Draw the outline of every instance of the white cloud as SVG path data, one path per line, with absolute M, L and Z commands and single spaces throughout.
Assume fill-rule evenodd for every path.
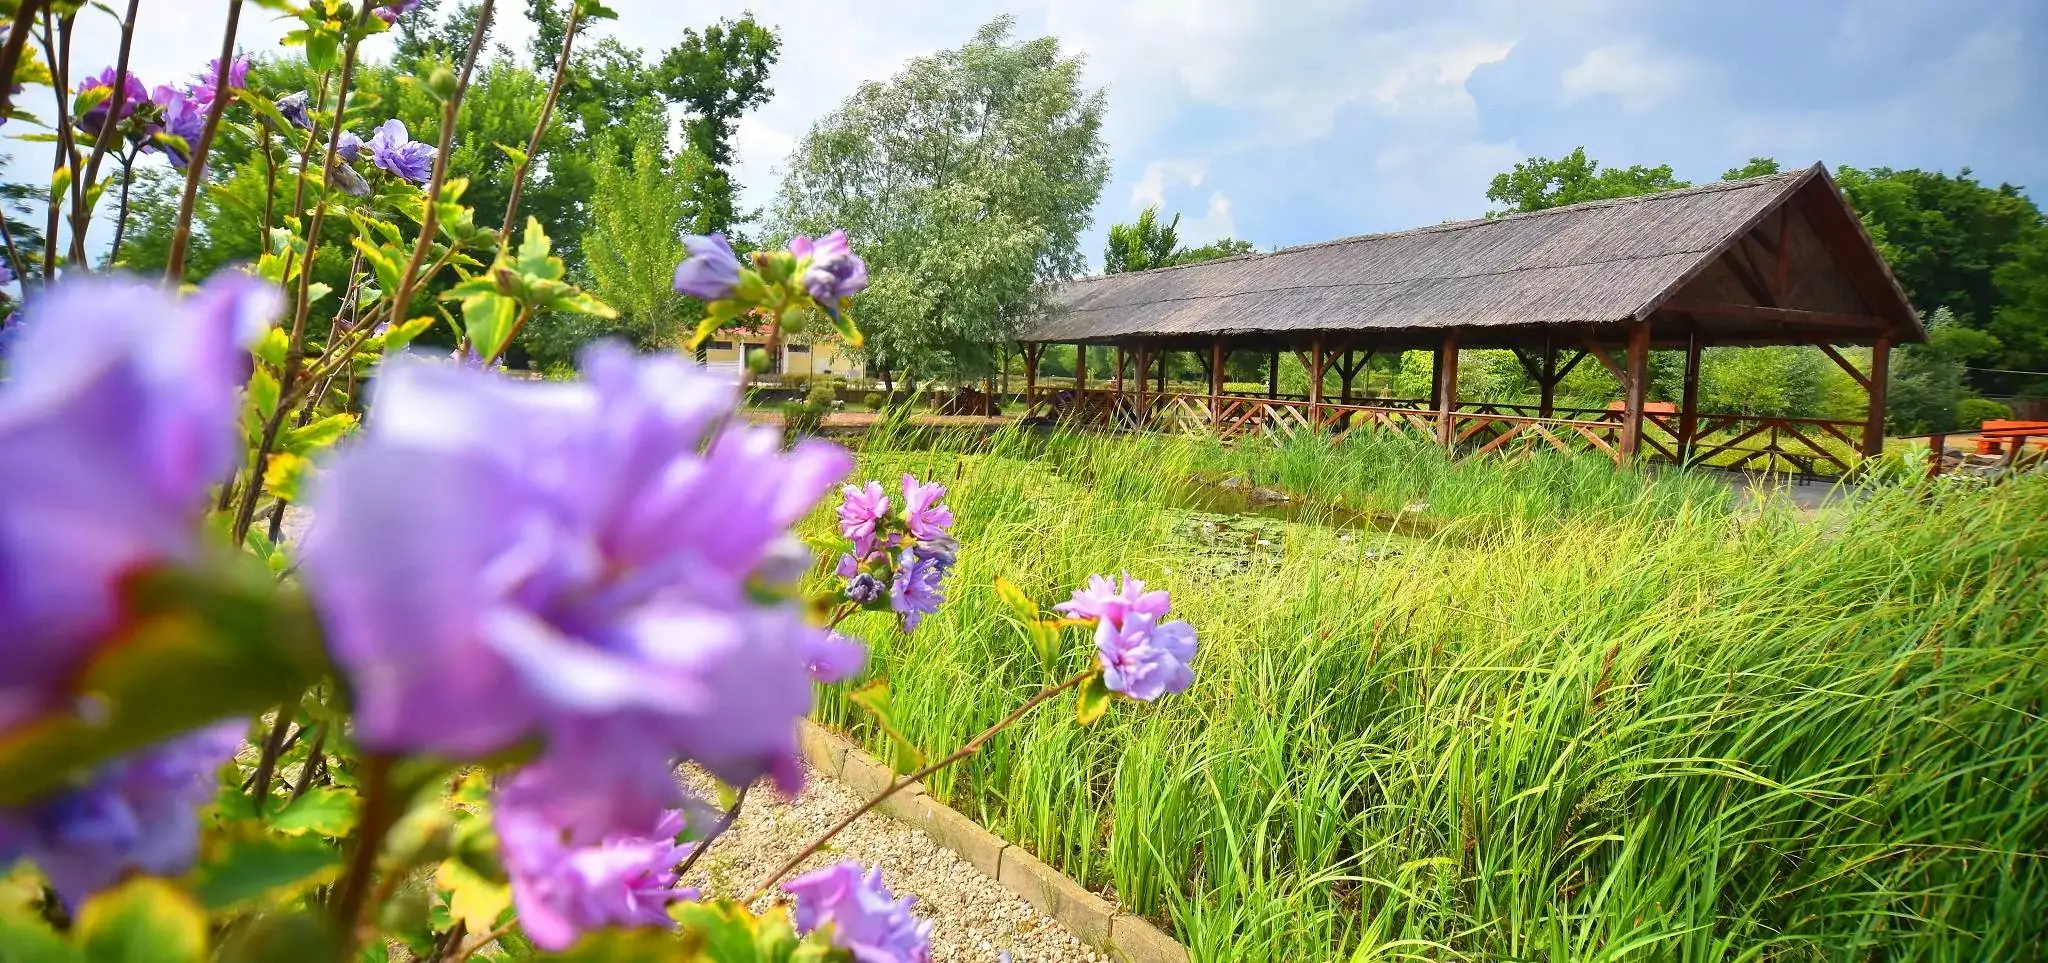
M 1197 187 L 1201 185 L 1207 172 L 1207 164 L 1200 161 L 1183 161 L 1168 160 L 1151 162 L 1130 195 L 1130 204 L 1135 209 L 1156 205 L 1164 207 L 1166 191 L 1171 180 L 1173 186 Z
M 1578 62 L 1562 75 L 1563 103 L 1571 104 L 1587 98 L 1605 94 L 1617 97 L 1626 111 L 1640 113 L 1649 110 L 1688 84 L 1694 72 L 1688 61 L 1668 52 L 1653 51 L 1638 43 L 1631 41 L 1594 47 Z
M 1203 214 L 1197 217 L 1182 219 L 1177 231 L 1180 242 L 1187 246 L 1196 246 L 1225 237 L 1236 237 L 1236 227 L 1230 200 L 1221 191 L 1210 194 L 1206 209 Z
M 1416 50 L 1371 88 L 1372 98 L 1386 110 L 1398 113 L 1427 112 L 1448 112 L 1469 116 L 1475 104 L 1464 85 L 1479 66 L 1504 61 L 1515 46 L 1512 41 L 1483 40 L 1456 44 L 1433 50 Z

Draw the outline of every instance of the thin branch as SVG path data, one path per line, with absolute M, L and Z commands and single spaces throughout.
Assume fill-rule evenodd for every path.
M 415 282 L 421 278 L 419 272 L 438 227 L 438 202 L 448 169 L 453 136 L 462 100 L 470 83 L 479 50 L 483 47 L 493 14 L 494 0 L 483 0 L 478 12 L 478 18 L 456 88 L 444 105 L 434 167 L 426 193 L 426 201 L 420 233 L 395 294 L 389 321 L 396 326 L 406 320 L 404 315 L 415 293 Z
M 55 282 L 58 233 L 62 208 L 54 187 L 55 175 L 59 170 L 75 169 L 76 153 L 71 134 L 68 64 L 69 14 L 60 20 L 45 8 L 41 37 L 45 58 L 52 73 L 56 107 L 56 148 L 53 154 L 52 189 L 46 206 L 42 282 L 45 287 Z M 70 189 L 76 197 L 77 179 L 74 175 L 70 180 Z M 60 32 L 59 23 L 64 25 Z
M 568 72 L 573 44 L 580 22 L 581 6 L 572 4 L 555 73 L 525 154 L 514 173 L 509 197 L 499 234 L 499 248 L 504 248 L 508 243 L 522 195 L 525 177 L 539 149 L 540 142 L 551 120 L 551 115 Z
M 363 808 L 351 845 L 348 868 L 340 883 L 332 908 L 333 918 L 342 936 L 337 959 L 346 960 L 353 957 L 363 915 L 369 908 L 365 903 L 381 842 L 396 817 L 392 804 L 391 771 L 395 761 L 391 756 L 371 754 L 363 757 Z
M 99 170 L 125 111 L 131 110 L 127 97 L 130 57 L 135 23 L 140 0 L 129 0 L 126 16 L 122 20 L 113 87 L 107 115 L 95 137 L 91 153 L 83 171 L 74 173 L 83 179 L 86 190 L 75 199 L 71 214 L 70 262 L 79 265 L 86 264 L 85 240 L 91 216 L 90 187 L 97 183 Z
M 973 755 L 992 737 L 1059 693 L 1082 683 L 1094 675 L 1098 669 L 1091 667 L 1055 685 L 1045 688 L 1000 721 L 982 732 L 947 756 L 913 773 L 897 778 L 887 788 L 837 823 L 763 880 L 743 902 L 748 905 L 766 894 L 774 884 L 825 846 L 829 841 L 859 818 L 899 791 L 954 763 Z
M 740 787 L 732 804 L 712 831 L 694 847 L 691 853 L 676 869 L 676 876 L 679 880 L 686 876 L 712 844 L 728 830 L 736 819 L 747 797 L 751 784 Z
M 44 0 L 21 0 L 14 13 L 5 47 L 0 47 L 0 78 L 13 78 L 36 17 L 44 5 Z M 13 107 L 13 92 L 11 84 L 0 84 L 0 116 L 5 116 Z
M 135 153 L 131 153 L 122 160 L 122 179 L 114 237 L 108 256 L 108 264 L 112 266 L 118 263 L 120 250 L 124 240 L 126 226 L 130 212 L 130 191 L 132 183 L 133 164 L 136 158 Z
M 199 183 L 203 178 L 206 158 L 232 93 L 229 81 L 232 68 L 242 0 L 229 0 L 228 14 L 215 79 L 215 91 L 198 144 L 190 152 L 186 181 L 181 197 L 165 274 L 166 283 L 176 285 L 182 281 L 186 254 Z

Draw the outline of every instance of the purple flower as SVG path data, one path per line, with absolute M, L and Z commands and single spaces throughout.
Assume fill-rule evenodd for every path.
M 837 512 L 841 533 L 856 544 L 856 554 L 866 554 L 860 547 L 872 548 L 878 525 L 888 514 L 890 502 L 879 482 L 869 481 L 862 486 L 842 486 L 842 500 Z
M 153 138 L 147 150 L 160 150 L 168 156 L 175 168 L 183 169 L 189 161 L 191 153 L 201 139 L 205 123 L 205 114 L 203 106 L 185 94 L 168 86 L 158 86 L 151 101 L 161 108 L 162 120 L 150 132 L 175 137 L 178 141 L 164 141 Z
M 801 284 L 816 303 L 829 314 L 837 316 L 841 301 L 865 289 L 868 283 L 866 264 L 851 252 L 844 230 L 836 230 L 830 234 L 813 242 L 810 238 L 800 235 L 792 239 L 788 250 L 801 262 L 808 260 L 808 264 L 801 264 Z
M 944 486 L 936 482 L 919 484 L 913 475 L 905 474 L 902 480 L 904 502 L 903 515 L 906 527 L 912 537 L 922 541 L 948 538 L 948 531 L 954 522 L 954 517 L 947 507 L 939 503 L 946 493 Z
M 0 383 L 0 735 L 44 712 L 69 709 L 76 701 L 67 681 L 122 618 L 122 581 L 136 572 L 193 558 L 200 544 L 200 519 L 208 489 L 233 467 L 242 451 L 237 419 L 250 361 L 246 348 L 279 308 L 275 289 L 246 275 L 224 272 L 187 299 L 174 297 L 153 284 L 99 279 L 60 284 L 7 325 L 20 331 L 8 358 L 9 380 Z
M 839 682 L 859 674 L 866 664 L 867 648 L 861 642 L 833 630 L 823 639 L 814 644 L 809 661 L 809 670 L 816 681 L 829 684 Z
M 111 113 L 117 123 L 131 115 L 137 105 L 149 99 L 149 93 L 145 84 L 131 71 L 125 76 L 124 95 L 114 93 L 118 72 L 110 66 L 97 75 L 87 79 L 77 87 L 76 98 L 82 101 L 88 93 L 99 92 L 104 95 L 75 119 L 76 126 L 96 139 Z
M 677 804 L 673 760 L 689 759 L 736 786 L 770 773 L 788 790 L 801 786 L 794 725 L 812 706 L 810 663 L 825 632 L 808 624 L 800 604 L 757 589 L 782 537 L 850 467 L 849 455 L 829 443 L 805 442 L 784 453 L 776 429 L 730 422 L 738 387 L 676 356 L 638 357 L 608 342 L 586 352 L 580 382 L 529 382 L 417 359 L 385 365 L 367 428 L 352 448 L 335 458 L 311 498 L 316 523 L 304 546 L 304 577 L 325 621 L 331 653 L 354 690 L 357 740 L 370 748 L 476 757 L 538 735 L 546 749 L 534 767 L 535 795 L 553 794 L 562 824 L 601 836 Z
M 1168 594 L 1163 591 L 1145 591 L 1145 582 L 1132 578 L 1127 572 L 1122 574 L 1120 588 L 1117 581 L 1103 575 L 1091 575 L 1087 587 L 1075 591 L 1070 601 L 1053 606 L 1055 610 L 1076 619 L 1099 620 L 1120 628 L 1129 614 L 1135 613 L 1160 618 L 1167 613 L 1170 603 Z
M 187 93 L 194 102 L 209 108 L 216 95 L 220 71 L 220 63 L 218 58 L 210 60 L 206 70 L 189 86 Z M 237 54 L 230 62 L 227 81 L 230 90 L 245 90 L 252 61 L 245 55 Z
M 848 578 L 844 594 L 849 600 L 861 605 L 867 605 L 881 598 L 888 590 L 874 574 L 858 572 Z
M 1071 600 L 1053 607 L 1069 617 L 1096 621 L 1096 642 L 1107 688 L 1139 701 L 1151 701 L 1166 693 L 1183 691 L 1193 682 L 1189 664 L 1196 652 L 1196 634 L 1186 621 L 1161 622 L 1171 606 L 1167 592 L 1145 590 L 1144 583 L 1125 572 L 1120 584 L 1103 575 L 1092 575 L 1087 586 L 1075 592 Z
M 289 124 L 309 131 L 313 126 L 309 113 L 309 93 L 302 90 L 277 99 L 274 103 L 276 109 Z
M 373 8 L 372 13 L 387 24 L 394 24 L 398 19 L 407 14 L 419 6 L 421 0 L 391 0 Z
M 424 143 L 410 140 L 407 129 L 403 122 L 394 118 L 387 121 L 377 129 L 368 143 L 375 166 L 401 178 L 416 184 L 424 184 L 430 179 L 437 149 Z
M 1152 701 L 1164 694 L 1184 691 L 1192 684 L 1192 672 L 1188 665 L 1196 652 L 1196 636 L 1191 624 L 1179 620 L 1161 623 L 1151 614 L 1133 613 L 1118 627 L 1105 620 L 1097 623 L 1096 642 L 1107 688 L 1139 701 Z
M 891 591 L 891 608 L 901 615 L 904 632 L 914 631 L 925 615 L 935 612 L 942 601 L 941 584 L 944 574 L 933 560 L 912 548 L 904 550 L 897 560 Z
M 685 825 L 682 811 L 669 810 L 639 834 L 614 834 L 594 843 L 577 845 L 542 812 L 521 805 L 516 779 L 498 798 L 493 816 L 522 929 L 539 949 L 565 951 L 586 931 L 614 927 L 674 927 L 666 911 L 669 903 L 699 898 L 694 890 L 676 890 L 676 867 L 688 854 L 690 847 L 675 842 Z
M 344 130 L 340 132 L 338 137 L 336 153 L 344 162 L 352 164 L 358 160 L 364 145 L 364 141 L 352 132 Z
M 41 869 L 66 906 L 74 910 L 90 895 L 114 884 L 131 872 L 169 876 L 187 871 L 197 855 L 199 827 L 197 808 L 215 798 L 218 772 L 241 744 L 245 723 L 236 720 L 194 731 L 102 765 L 85 784 L 16 808 L 0 808 L 0 869 L 24 857 Z
M 931 921 L 920 921 L 908 911 L 914 897 L 896 898 L 882 880 L 879 865 L 863 876 L 859 864 L 845 862 L 810 872 L 787 882 L 783 888 L 796 897 L 794 924 L 801 935 L 830 923 L 832 944 L 850 951 L 856 963 L 924 963 L 930 959 Z
M 723 233 L 714 233 L 708 236 L 689 235 L 683 238 L 686 256 L 676 269 L 673 286 L 677 292 L 706 301 L 718 301 L 730 298 L 740 280 L 741 264 Z

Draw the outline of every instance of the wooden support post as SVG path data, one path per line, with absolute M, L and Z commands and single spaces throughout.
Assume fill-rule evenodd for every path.
M 1279 368 L 1280 352 L 1276 348 L 1272 353 L 1269 360 L 1268 393 L 1268 400 L 1277 399 L 1279 383 Z
M 1649 378 L 1647 364 L 1650 340 L 1650 323 L 1645 319 L 1634 323 L 1630 328 L 1624 381 L 1625 403 L 1622 431 L 1618 451 L 1618 459 L 1626 463 L 1634 460 L 1641 446 L 1644 420 L 1643 415 Z
M 1428 405 L 1431 410 L 1440 409 L 1441 388 L 1443 380 L 1444 350 L 1440 347 L 1432 349 L 1432 360 L 1431 379 L 1428 398 Z
M 1085 395 L 1088 372 L 1087 367 L 1087 345 L 1083 343 L 1075 343 L 1076 354 L 1074 378 L 1077 404 L 1082 405 L 1082 409 L 1085 413 Z
M 1551 339 L 1546 336 L 1542 352 L 1540 370 L 1537 379 L 1539 383 L 1539 417 L 1546 419 L 1554 417 L 1555 388 L 1561 379 L 1557 365 L 1557 354 L 1555 346 Z
M 1036 400 L 1036 384 L 1039 360 L 1043 349 L 1042 345 L 1027 342 L 1023 346 L 1023 351 L 1025 366 L 1025 403 L 1028 409 Z
M 1119 344 L 1114 347 L 1113 355 L 1114 367 L 1114 389 L 1120 402 L 1124 391 L 1125 357 L 1125 349 Z
M 1689 334 L 1681 402 L 1676 454 L 1681 465 L 1690 463 L 1696 439 L 1698 423 L 1697 412 L 1702 344 L 1698 331 Z
M 1226 355 L 1221 337 L 1212 339 L 1210 369 L 1210 413 L 1213 427 L 1220 431 L 1221 427 L 1221 398 L 1223 391 Z
M 1170 353 L 1168 349 L 1161 347 L 1154 352 L 1158 371 L 1156 382 L 1157 393 L 1163 397 L 1167 391 L 1167 372 Z
M 1433 394 L 1436 401 L 1438 442 L 1448 449 L 1453 449 L 1455 440 L 1455 428 L 1454 415 L 1457 404 L 1458 356 L 1461 337 L 1459 329 L 1453 328 L 1447 331 L 1437 353 L 1437 382 Z
M 1149 425 L 1148 387 L 1147 383 L 1149 368 L 1149 343 L 1141 341 L 1137 347 L 1136 367 L 1137 419 L 1138 427 L 1143 428 Z
M 1868 403 L 1861 454 L 1867 457 L 1877 456 L 1883 451 L 1889 359 L 1892 337 L 1887 333 L 1878 336 L 1872 346 L 1871 363 L 1867 381 Z
M 1322 402 L 1322 383 L 1325 372 L 1325 360 L 1322 334 L 1312 334 L 1309 359 L 1309 419 L 1311 430 L 1321 431 L 1320 409 Z

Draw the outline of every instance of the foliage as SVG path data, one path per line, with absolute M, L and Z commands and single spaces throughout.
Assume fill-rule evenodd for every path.
M 2008 371 L 1977 372 L 1980 383 L 2001 386 L 2015 392 L 2048 397 L 2048 225 L 2028 231 L 2006 252 L 2011 256 L 1995 270 L 1994 279 L 2001 299 L 1986 330 L 2002 350 L 1978 356 L 1986 363 Z M 2033 374 L 2013 374 L 2014 370 Z
M 1514 165 L 1511 171 L 1496 175 L 1486 193 L 1488 199 L 1506 206 L 1488 215 L 1531 212 L 1581 202 L 1639 195 L 1687 187 L 1690 183 L 1676 178 L 1669 164 L 1650 167 L 1635 165 L 1625 168 L 1602 168 L 1599 162 L 1588 159 L 1582 146 L 1556 160 L 1537 156 Z
M 691 151 L 668 157 L 666 142 L 667 123 L 659 102 L 647 98 L 620 122 L 615 135 L 627 159 L 621 162 L 619 150 L 599 149 L 592 165 L 591 226 L 582 246 L 594 293 L 621 311 L 621 329 L 642 346 L 674 348 L 687 332 L 693 302 L 674 290 L 670 275 L 683 258 L 682 224 L 689 206 L 692 171 L 706 167 L 706 159 Z
M 1750 158 L 1744 165 L 1726 170 L 1721 176 L 1721 180 L 1728 181 L 1740 180 L 1772 175 L 1780 173 L 1782 168 L 1775 158 L 1759 156 Z
M 1042 303 L 1049 283 L 1073 275 L 1084 266 L 1078 243 L 1108 173 L 1101 133 L 1104 94 L 1082 87 L 1080 60 L 1063 56 L 1054 38 L 1012 41 L 1014 21 L 1006 16 L 990 22 L 964 47 L 914 59 L 888 82 L 867 84 L 810 130 L 790 159 L 770 226 L 776 234 L 814 234 L 842 224 L 870 264 L 872 285 L 862 300 L 861 326 L 868 337 L 859 357 L 873 369 L 968 377 L 991 371 L 997 343 L 1010 339 L 1018 322 Z
M 1145 566 L 1204 629 L 1203 682 L 1185 700 L 1144 717 L 1111 717 L 1081 734 L 1047 715 L 926 788 L 1090 887 L 1114 890 L 1124 910 L 1163 921 L 1197 959 L 1379 959 L 1390 952 L 1434 959 L 1764 958 L 1774 954 L 1974 960 L 2031 954 L 2048 901 L 2048 880 L 2035 858 L 2048 800 L 2028 789 L 2047 745 L 2037 560 L 2048 547 L 2048 486 L 2033 478 L 1991 494 L 1871 490 L 1809 519 L 1774 501 L 1736 513 L 1723 481 L 1682 473 L 1618 474 L 1602 459 L 1446 460 L 1434 447 L 1387 441 L 1213 444 L 1152 437 L 1062 435 L 984 444 L 930 437 L 868 438 L 863 471 L 955 474 L 966 582 L 1009 579 L 1027 594 L 1092 570 Z M 920 746 L 946 745 L 1010 709 L 1040 672 L 1036 655 L 980 637 L 972 627 L 1004 609 L 996 597 L 968 596 L 909 638 L 877 631 L 873 672 L 890 680 L 895 722 Z M 1204 507 L 1205 480 L 1236 477 L 1295 496 L 1285 513 Z M 878 750 L 886 740 L 834 691 L 821 711 Z
M 732 231 L 743 219 L 736 214 L 730 172 L 733 161 L 731 143 L 738 118 L 774 95 L 766 80 L 769 69 L 779 57 L 780 41 L 772 31 L 747 15 L 738 20 L 723 20 L 700 31 L 686 28 L 680 41 L 661 56 L 657 89 L 672 102 L 685 108 L 684 132 L 687 149 L 709 162 L 690 165 L 680 172 L 695 203 L 686 231 L 698 235 Z
M 1902 346 L 1893 361 L 1887 396 L 1887 428 L 1894 434 L 1915 435 L 1961 428 L 1960 407 L 1968 395 L 1965 374 L 1967 363 L 1997 351 L 1998 342 L 1983 332 L 1964 326 L 1947 308 L 1941 308 L 1927 318 L 1928 343 Z
M 1180 216 L 1177 212 L 1170 223 L 1160 225 L 1158 208 L 1155 204 L 1144 209 L 1133 223 L 1111 225 L 1105 256 L 1105 273 L 1117 273 L 1186 264 L 1245 254 L 1253 250 L 1250 242 L 1226 237 L 1194 248 L 1179 246 L 1177 231 Z
M 1980 398 L 1966 398 L 1957 404 L 1956 415 L 1958 427 L 1967 430 L 1979 427 L 1986 421 L 1993 420 L 2010 419 L 2013 413 L 2011 407 L 2002 403 Z

